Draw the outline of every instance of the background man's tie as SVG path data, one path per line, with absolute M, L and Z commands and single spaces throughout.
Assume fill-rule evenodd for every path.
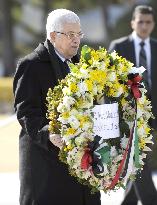
M 139 59 L 139 65 L 145 67 L 147 70 L 147 64 L 146 53 L 144 47 L 145 44 L 142 40 L 140 43 L 141 50 L 140 48 Z
M 141 50 L 140 48 L 139 59 L 139 66 L 142 66 L 146 69 L 144 73 L 143 74 L 143 78 L 147 91 L 149 92 L 148 76 L 147 66 L 147 62 L 146 53 L 144 47 L 145 43 L 146 42 L 142 41 L 140 43 Z

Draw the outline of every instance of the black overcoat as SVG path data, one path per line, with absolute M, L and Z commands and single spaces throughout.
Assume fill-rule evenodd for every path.
M 67 166 L 58 160 L 58 156 L 59 148 L 55 147 L 49 140 L 48 123 L 46 116 L 47 107 L 46 106 L 46 100 L 47 92 L 50 87 L 52 88 L 57 84 L 58 80 L 64 78 L 67 73 L 64 64 L 58 56 L 57 56 L 51 43 L 47 40 L 44 44 L 40 44 L 35 51 L 21 60 L 18 64 L 14 79 L 13 87 L 15 98 L 15 103 L 14 105 L 18 120 L 22 128 L 19 139 L 20 177 L 20 205 L 100 205 L 100 193 L 92 195 L 89 188 L 80 184 L 72 177 L 68 173 Z M 76 62 L 78 58 L 74 57 L 72 61 Z

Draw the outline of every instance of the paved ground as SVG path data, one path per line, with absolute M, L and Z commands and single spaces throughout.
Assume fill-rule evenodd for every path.
M 19 205 L 18 201 L 19 191 L 19 184 L 18 173 L 0 173 L 0 205 Z M 101 196 L 102 205 L 120 205 L 121 202 L 123 198 L 123 193 L 125 192 L 121 189 L 116 192 L 111 192 L 111 194 L 110 195 L 102 193 Z M 156 187 L 157 189 L 157 174 L 152 176 L 155 182 Z M 140 205 L 140 203 L 138 204 Z
M 0 205 L 19 205 L 18 201 L 19 193 L 19 187 L 18 166 L 18 136 L 20 128 L 16 120 L 15 121 L 15 116 L 9 118 L 6 116 L 0 116 Z M 110 195 L 109 195 L 102 193 L 101 197 L 102 205 L 120 205 L 121 202 L 123 198 L 124 191 L 121 189 L 116 192 L 111 192 Z M 157 189 L 157 174 L 153 174 L 153 179 Z
M 18 138 L 20 127 L 16 120 L 16 117 L 14 116 L 9 117 L 4 115 L 0 115 L 0 172 L 17 172 L 18 170 Z

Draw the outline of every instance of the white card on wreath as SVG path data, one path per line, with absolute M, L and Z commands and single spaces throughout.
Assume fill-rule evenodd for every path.
M 94 135 L 98 135 L 99 136 L 103 139 L 105 139 L 116 138 L 120 136 L 119 123 L 119 116 L 118 107 L 118 103 L 111 103 L 113 104 L 109 104 L 95 105 L 92 111 L 93 111 L 94 115 L 94 125 L 93 129 Z

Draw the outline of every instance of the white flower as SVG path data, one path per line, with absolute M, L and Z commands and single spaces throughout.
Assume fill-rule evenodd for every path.
M 104 170 L 103 174 L 105 175 L 109 173 L 109 171 L 107 167 L 107 164 L 103 164 Z
M 98 91 L 98 89 L 96 85 L 93 85 L 93 92 L 92 90 L 93 94 L 93 95 L 97 95 Z
M 82 130 L 86 131 L 90 128 L 92 128 L 92 123 L 88 122 L 85 122 L 83 125 Z
M 79 90 L 79 91 L 83 96 L 85 93 L 88 89 L 85 82 L 81 82 L 78 84 Z
M 150 137 L 146 137 L 145 141 L 147 142 L 145 143 L 154 144 L 153 140 L 152 142 L 153 135 L 148 136 Z
M 82 136 L 78 136 L 80 137 L 76 137 L 75 140 L 76 145 L 79 146 L 83 144 L 83 143 L 87 141 L 87 139 Z
M 89 73 L 88 75 L 88 70 L 81 67 L 80 70 L 81 75 L 82 73 L 82 78 L 86 79 L 87 77 L 88 79 Z
M 106 67 L 106 65 L 105 61 L 101 61 L 103 62 L 100 62 L 99 68 L 102 70 L 103 68 L 103 71 Z
M 129 70 L 129 73 L 133 73 L 133 74 L 137 73 L 142 74 L 146 69 L 142 66 L 140 67 L 131 67 L 133 68 Z
M 143 159 L 144 159 L 140 154 L 139 157 L 139 163 L 142 165 L 144 165 Z
M 120 143 L 122 148 L 125 149 L 126 149 L 128 142 L 128 137 L 127 139 L 125 135 L 122 139 L 121 137 L 121 143 Z
M 57 106 L 57 111 L 61 113 L 62 111 L 63 113 L 64 107 L 63 103 L 59 103 L 58 108 Z
M 111 72 L 107 74 L 107 77 L 110 82 L 114 82 L 116 79 L 116 73 L 115 72 Z
M 63 94 L 65 95 L 67 95 L 65 94 L 70 95 L 70 89 L 68 87 L 64 87 L 62 90 Z
M 62 123 L 63 124 L 67 124 L 68 122 L 68 118 L 64 118 L 60 116 L 59 115 L 58 121 Z
M 120 86 L 117 91 L 115 95 L 115 97 L 119 97 L 124 91 L 123 92 L 123 87 Z
M 75 99 L 73 97 L 69 96 L 64 96 L 63 99 L 63 104 L 69 111 L 71 104 L 72 106 L 75 102 Z
M 147 146 L 145 146 L 143 150 L 144 151 L 153 151 Z
M 69 112 L 70 115 L 75 115 L 75 116 L 79 114 L 78 110 L 77 110 L 74 108 L 72 108 Z
M 95 140 L 94 139 L 94 135 L 90 134 L 86 132 L 84 132 L 80 134 L 80 137 L 88 139 L 91 141 Z
M 138 131 L 138 135 L 142 136 L 145 135 L 145 129 L 142 125 L 139 129 L 138 127 L 137 133 Z
M 117 165 L 115 164 L 113 164 L 111 168 L 111 175 L 112 177 L 116 175 L 117 169 Z
M 140 109 L 137 109 L 137 118 L 138 118 L 142 117 L 143 113 L 144 112 Z
M 116 59 L 117 55 L 115 49 L 111 54 L 111 55 L 114 61 Z
M 84 172 L 83 175 L 83 177 L 87 180 L 90 176 L 91 178 L 91 172 L 88 170 Z
M 123 157 L 123 154 L 120 154 L 116 156 L 114 160 L 116 163 L 121 161 Z
M 80 108 L 85 108 L 89 109 L 92 105 L 93 107 L 93 96 L 91 94 L 87 93 L 85 94 L 83 95 L 85 96 L 82 96 L 84 100 L 82 104 L 81 103 Z
M 118 153 L 116 149 L 115 146 L 111 146 L 110 153 L 111 157 L 115 157 L 119 154 Z
M 76 129 L 80 126 L 80 122 L 79 121 L 75 116 L 70 116 L 68 119 L 68 123 L 70 124 L 72 128 Z

